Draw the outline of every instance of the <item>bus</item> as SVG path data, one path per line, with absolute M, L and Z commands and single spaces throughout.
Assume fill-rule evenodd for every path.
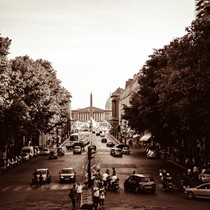
M 73 148 L 75 142 L 79 142 L 79 134 L 77 133 L 73 133 L 72 135 L 71 133 L 69 140 L 68 145 L 66 145 L 66 147 L 68 150 Z

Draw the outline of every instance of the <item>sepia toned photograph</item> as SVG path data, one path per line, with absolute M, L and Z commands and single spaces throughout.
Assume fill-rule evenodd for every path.
M 210 210 L 210 0 L 0 0 L 0 210 L 77 210 L 82 209 L 103 210 Z

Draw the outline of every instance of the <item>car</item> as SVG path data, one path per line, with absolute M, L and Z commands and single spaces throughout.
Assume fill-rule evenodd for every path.
M 40 155 L 49 155 L 50 153 L 50 149 L 48 148 L 42 148 L 40 152 Z
M 203 172 L 198 175 L 200 181 L 204 183 L 207 182 L 209 182 L 210 184 L 210 170 L 208 169 L 209 170 L 204 170 Z
M 118 143 L 120 144 L 116 144 L 114 147 L 122 149 L 125 147 L 129 147 L 130 149 L 130 146 L 126 144 L 122 143 Z
M 51 183 L 51 175 L 48 168 L 37 168 L 32 175 L 33 175 L 32 182 L 32 184 L 35 177 L 36 175 L 36 180 L 40 180 L 40 176 L 42 176 L 42 181 L 41 181 L 42 183 L 41 184 L 49 183 L 47 184 Z
M 73 154 L 82 154 L 82 147 L 80 146 L 74 146 L 73 150 Z
M 95 144 L 91 144 L 89 147 L 91 148 L 92 152 L 92 153 L 96 153 L 96 150 L 97 148 Z
M 76 172 L 74 168 L 70 167 L 71 168 L 62 168 L 62 169 L 59 173 L 59 177 L 60 183 L 65 182 L 75 182 L 76 180 Z
M 122 157 L 123 153 L 122 154 L 122 149 L 118 148 L 112 148 L 110 151 L 110 155 L 112 155 L 114 157 Z
M 115 144 L 114 142 L 107 142 L 106 146 L 108 147 L 112 147 L 116 145 Z
M 146 158 L 158 158 L 158 154 L 156 150 L 150 149 L 149 149 L 146 156 L 148 157 Z
M 58 158 L 58 154 L 57 150 L 50 150 L 49 159 L 57 159 Z
M 131 191 L 139 193 L 140 192 L 148 192 L 155 193 L 156 191 L 156 184 L 154 179 L 151 175 L 147 174 L 131 174 L 124 182 L 124 187 L 125 191 Z
M 186 198 L 190 199 L 199 198 L 205 198 L 210 199 L 210 183 L 204 183 L 195 187 L 189 188 L 185 188 L 184 194 Z
M 34 146 L 35 156 L 37 156 L 41 153 L 40 152 L 39 146 Z
M 123 147 L 122 152 L 124 154 L 130 155 L 130 147 Z
M 65 148 L 63 147 L 57 147 L 57 150 L 58 156 L 62 156 L 65 155 Z
M 26 152 L 21 152 L 20 157 L 21 157 L 21 161 L 25 161 L 30 159 L 30 154 Z
M 102 136 L 101 142 L 103 143 L 107 143 L 107 138 L 103 137 Z

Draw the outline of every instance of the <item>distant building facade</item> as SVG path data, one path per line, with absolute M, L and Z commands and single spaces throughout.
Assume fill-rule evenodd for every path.
M 111 97 L 108 98 L 105 105 L 105 109 L 102 109 L 92 106 L 92 95 L 91 93 L 90 100 L 90 107 L 83 108 L 75 110 L 72 110 L 71 115 L 72 113 L 72 119 L 75 121 L 79 121 L 84 122 L 88 121 L 92 118 L 94 120 L 98 122 L 106 121 L 110 121 L 111 119 L 112 114 L 112 110 Z

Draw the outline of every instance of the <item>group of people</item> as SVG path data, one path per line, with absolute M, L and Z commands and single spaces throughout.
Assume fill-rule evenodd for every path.
M 101 174 L 99 169 L 97 172 L 94 180 L 93 187 L 93 209 L 99 209 L 104 208 L 104 203 L 106 195 L 106 192 L 110 187 L 118 178 L 116 172 L 115 167 L 112 168 L 112 172 L 111 174 L 108 168 L 103 174 Z
M 92 188 L 93 208 L 94 209 L 102 209 L 104 208 L 104 204 L 105 198 L 107 193 L 106 192 L 113 183 L 117 180 L 119 180 L 117 176 L 115 168 L 113 167 L 112 169 L 112 173 L 110 173 L 109 169 L 106 169 L 106 170 L 102 175 L 99 168 L 94 176 L 93 184 Z M 75 209 L 79 206 L 81 206 L 81 198 L 83 190 L 83 186 L 82 184 L 78 182 L 77 184 L 73 184 L 73 186 L 70 190 L 69 195 L 70 198 L 72 203 L 73 209 Z

